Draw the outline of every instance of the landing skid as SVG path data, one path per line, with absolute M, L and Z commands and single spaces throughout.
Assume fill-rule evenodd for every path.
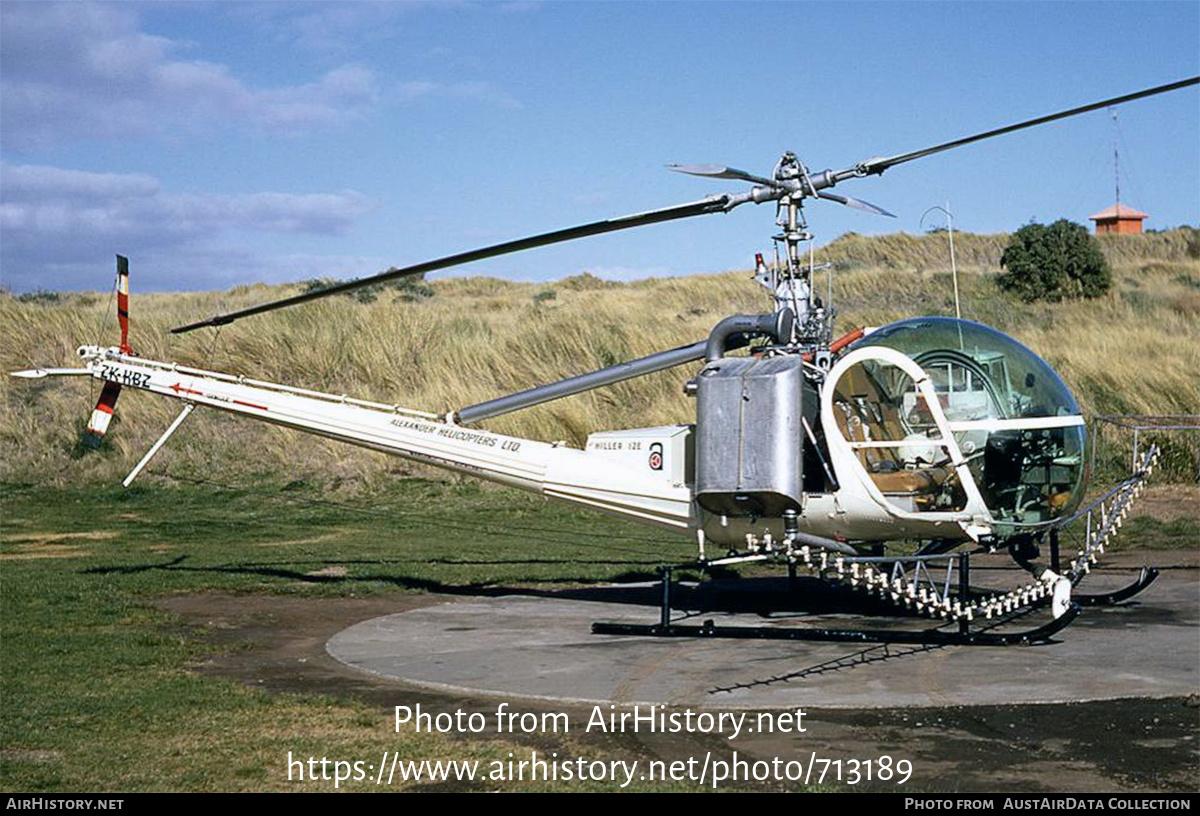
M 1104 606 L 1117 604 L 1132 598 L 1153 584 L 1160 574 L 1158 569 L 1143 565 L 1138 577 L 1134 581 L 1119 589 L 1105 593 L 1072 593 L 1072 599 L 1082 606 Z M 1061 570 L 1058 529 L 1050 529 L 1048 537 L 1051 559 L 1051 568 L 1057 572 Z M 1091 521 L 1090 516 L 1088 520 L 1089 540 L 1088 545 L 1080 555 L 1089 560 L 1093 550 L 1103 552 L 1103 542 L 1096 543 L 1091 533 Z M 1078 558 L 1072 566 L 1072 583 L 1077 585 L 1088 572 L 1086 568 L 1080 569 L 1087 561 L 1080 562 Z M 1143 468 L 1143 474 L 1157 457 L 1157 446 L 1149 452 Z M 1112 535 L 1105 530 L 1105 537 Z M 1124 509 L 1118 518 L 1123 518 Z M 1127 507 L 1127 503 L 1123 503 L 1122 508 Z
M 946 630 L 940 627 L 921 630 L 867 629 L 789 628 L 770 626 L 718 626 L 710 619 L 699 625 L 674 623 L 671 619 L 671 567 L 664 567 L 660 569 L 662 591 L 659 622 L 655 624 L 639 624 L 608 622 L 595 622 L 592 626 L 592 634 L 659 637 L 678 637 L 868 643 L 918 644 L 939 646 L 954 645 L 993 646 L 1028 645 L 1048 642 L 1053 636 L 1071 623 L 1080 614 L 1080 605 L 1072 603 L 1063 614 L 1039 627 L 1015 632 L 990 631 L 1004 620 L 990 621 L 980 628 L 972 628 L 970 620 L 958 620 L 958 631 Z
M 1153 584 L 1160 574 L 1158 569 L 1151 567 L 1142 567 L 1139 576 L 1127 585 L 1112 591 L 1103 593 L 1086 593 L 1072 592 L 1071 600 L 1081 607 L 1094 607 L 1115 605 L 1133 598 Z M 989 590 L 977 587 L 971 587 L 972 595 L 987 595 Z M 1039 605 L 1044 605 L 1044 601 Z
M 944 622 L 925 630 L 832 629 L 766 626 L 716 626 L 711 619 L 700 625 L 672 623 L 671 594 L 671 567 L 660 567 L 662 594 L 658 624 L 593 623 L 594 634 L 664 637 L 698 637 L 927 645 L 1006 645 L 1044 643 L 1075 620 L 1082 606 L 1113 605 L 1132 598 L 1150 586 L 1158 576 L 1158 570 L 1146 566 L 1132 583 L 1114 591 L 1092 594 L 1073 593 L 1073 599 L 1057 617 L 1040 627 L 1016 632 L 995 632 L 1000 626 L 1046 606 L 1055 594 L 1055 580 L 1069 580 L 1072 586 L 1080 584 L 1119 529 L 1124 518 L 1154 466 L 1160 451 L 1155 445 L 1145 455 L 1139 467 L 1129 478 L 1072 515 L 1045 525 L 1051 557 L 1050 581 L 1043 576 L 1034 582 L 1003 593 L 970 586 L 970 552 L 888 557 L 856 556 L 787 542 L 786 553 L 769 551 L 746 554 L 730 553 L 729 557 L 685 566 L 702 568 L 737 563 L 786 560 L 791 580 L 803 568 L 815 577 L 891 602 L 901 616 L 924 615 Z M 1085 520 L 1084 546 L 1067 566 L 1060 563 L 1059 530 L 1078 520 Z M 945 578 L 936 578 L 932 570 L 945 567 Z M 1036 574 L 1029 564 L 1021 565 Z
M 932 629 L 923 631 L 808 629 L 763 627 L 759 626 L 716 626 L 710 619 L 699 625 L 669 624 L 665 626 L 654 624 L 645 625 L 599 622 L 593 623 L 592 632 L 597 634 L 641 636 L 781 640 L 835 642 L 994 646 L 1029 645 L 1047 642 L 1076 618 L 1081 610 L 1074 603 L 1064 614 L 1040 627 L 1019 632 L 1003 633 L 980 631 L 957 632 Z
M 1117 604 L 1134 597 L 1152 584 L 1160 574 L 1158 569 L 1147 567 L 1143 567 L 1137 579 L 1125 586 L 1112 592 L 1089 594 L 1073 593 L 1072 599 L 1081 606 L 1104 606 Z

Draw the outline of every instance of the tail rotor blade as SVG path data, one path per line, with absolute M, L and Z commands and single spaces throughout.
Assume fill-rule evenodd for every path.
M 106 435 L 114 414 L 116 403 L 121 390 L 121 385 L 111 381 L 106 381 L 101 392 L 99 399 L 81 439 L 81 444 L 90 449 L 97 449 Z
M 119 350 L 127 355 L 133 352 L 128 340 L 129 330 L 129 273 L 128 258 L 117 254 L 117 303 L 118 319 L 121 335 Z
M 93 450 L 97 449 L 106 435 L 115 411 L 115 406 L 121 390 L 121 384 L 111 381 L 105 381 L 96 406 L 93 411 L 80 441 L 84 447 Z M 133 354 L 129 342 L 129 265 L 128 258 L 117 254 L 117 311 L 120 330 L 120 338 L 119 351 L 124 354 Z

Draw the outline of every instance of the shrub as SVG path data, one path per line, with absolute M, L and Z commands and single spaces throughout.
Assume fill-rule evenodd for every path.
M 59 292 L 38 289 L 34 291 L 20 294 L 16 298 L 19 302 L 24 303 L 56 304 L 63 300 Z
M 398 299 L 408 302 L 415 302 L 419 300 L 433 297 L 436 293 L 433 288 L 424 283 L 424 274 L 394 280 L 369 284 L 342 293 L 343 296 L 351 297 L 361 303 L 374 303 L 387 288 L 398 292 Z M 324 289 L 345 282 L 339 279 L 327 278 L 319 278 L 300 282 L 304 294 Z
M 1065 298 L 1093 298 L 1103 296 L 1111 287 L 1111 272 L 1098 243 L 1083 225 L 1061 219 L 1048 226 L 1032 222 L 1014 233 L 1000 260 L 1003 270 L 996 280 L 1001 289 L 1015 293 L 1025 301 L 1044 300 L 1059 301 Z

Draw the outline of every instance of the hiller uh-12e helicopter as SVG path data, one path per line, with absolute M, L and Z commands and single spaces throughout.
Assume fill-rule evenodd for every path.
M 128 344 L 128 262 L 118 257 L 119 347 L 81 346 L 84 369 L 34 369 L 17 376 L 90 375 L 106 382 L 87 433 L 103 436 L 122 387 L 131 387 L 182 400 L 183 411 L 126 479 L 127 485 L 196 406 L 206 406 L 428 463 L 698 537 L 701 565 L 773 559 L 876 595 L 902 609 L 958 623 L 958 631 L 888 632 L 887 639 L 994 644 L 1045 638 L 1071 620 L 1078 610 L 1068 597 L 1110 530 L 1098 531 L 1066 571 L 1058 564 L 1055 530 L 1077 512 L 1086 488 L 1084 417 L 1070 392 L 1051 368 L 1022 344 L 986 326 L 950 318 L 915 318 L 834 339 L 832 304 L 818 296 L 803 209 L 806 199 L 822 199 L 888 216 L 888 212 L 830 189 L 919 158 L 1010 132 L 1199 83 L 1198 77 L 1067 110 L 901 155 L 870 159 L 843 170 L 812 172 L 792 153 L 783 154 L 770 178 L 713 165 L 671 165 L 679 173 L 752 183 L 749 190 L 528 237 L 449 256 L 237 311 L 172 329 L 177 333 L 213 326 L 365 286 L 572 239 L 734 209 L 746 203 L 776 202 L 779 231 L 772 265 L 757 256 L 755 279 L 772 294 L 772 311 L 725 318 L 700 342 L 439 415 L 139 358 Z M 700 361 L 703 366 L 684 389 L 697 400 L 695 424 L 592 433 L 584 450 L 497 434 L 474 427 L 488 418 L 646 374 Z M 968 554 L 949 554 L 963 545 L 990 550 L 1006 547 L 1035 577 L 1030 584 L 1005 592 L 981 592 L 970 587 Z M 1002 618 L 1050 600 L 1055 621 L 1017 637 L 970 630 L 970 621 Z M 753 636 L 670 622 L 665 573 L 663 620 L 645 633 Z M 819 631 L 806 636 L 854 640 L 879 639 L 880 633 Z M 897 541 L 920 542 L 915 555 L 887 555 L 883 545 Z M 1055 546 L 1050 566 L 1032 561 L 1047 534 Z M 1112 497 L 1124 504 L 1139 485 L 1149 465 Z M 1140 591 L 1154 576 L 1145 572 L 1124 594 Z M 931 578 L 938 561 L 948 569 L 944 583 Z M 729 351 L 751 345 L 750 356 L 728 356 Z M 960 572 L 954 588 L 949 575 L 957 562 Z

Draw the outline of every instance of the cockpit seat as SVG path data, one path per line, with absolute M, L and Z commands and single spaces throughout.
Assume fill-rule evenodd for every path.
M 834 414 L 838 430 L 846 440 L 851 442 L 912 440 L 913 435 L 906 432 L 897 407 L 883 396 L 883 389 L 860 365 L 850 369 L 843 377 L 834 398 Z M 931 464 L 917 468 L 901 457 L 898 448 L 888 447 L 859 448 L 857 454 L 860 462 L 880 492 L 886 495 L 911 498 L 914 506 L 930 503 L 954 474 L 952 468 Z M 924 443 L 916 448 L 934 448 L 937 442 L 918 435 Z
M 890 471 L 870 472 L 870 477 L 881 493 L 895 495 L 917 495 L 935 492 L 951 478 L 953 472 L 950 468 L 934 466 L 914 469 L 901 469 Z

